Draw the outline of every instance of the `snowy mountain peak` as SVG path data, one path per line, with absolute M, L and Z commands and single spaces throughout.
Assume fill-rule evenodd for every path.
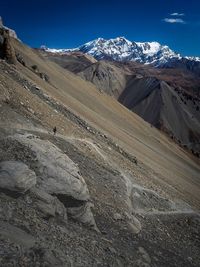
M 108 39 L 99 38 L 85 44 L 76 49 L 78 50 L 91 55 L 97 59 L 108 59 L 120 61 L 135 61 L 148 64 L 149 63 L 154 63 L 158 62 L 158 65 L 160 60 L 164 63 L 170 58 L 175 57 L 181 56 L 174 52 L 167 46 L 163 46 L 157 42 L 132 42 L 128 40 L 124 37 L 118 37 L 113 39 Z
M 153 64 L 156 66 L 162 65 L 166 63 L 171 60 L 178 59 L 178 60 L 182 59 L 181 55 L 176 53 L 167 46 L 154 41 L 155 42 L 133 42 L 128 40 L 124 37 L 118 37 L 113 39 L 109 39 L 99 38 L 86 43 L 77 48 L 71 49 L 58 49 L 60 50 L 52 49 L 45 49 L 46 51 L 56 53 L 56 52 L 60 53 L 64 53 L 74 51 L 80 51 L 87 54 L 92 56 L 98 60 L 104 59 L 120 61 L 134 61 L 146 64 Z M 199 61 L 200 59 L 195 57 L 191 58 L 186 58 L 195 61 Z
M 156 42 L 136 42 L 137 45 L 142 48 L 144 54 L 150 54 L 152 55 L 158 52 L 161 48 L 161 47 L 160 43 Z

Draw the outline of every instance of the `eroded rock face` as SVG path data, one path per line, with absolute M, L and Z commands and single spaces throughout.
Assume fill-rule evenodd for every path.
M 26 162 L 32 170 L 34 170 L 37 176 L 37 181 L 36 186 L 39 191 L 35 195 L 43 196 L 40 192 L 44 192 L 46 197 L 39 197 L 40 201 L 38 201 L 39 208 L 43 209 L 45 213 L 54 214 L 58 206 L 52 198 L 55 197 L 64 205 L 70 216 L 83 223 L 96 228 L 95 222 L 90 207 L 90 197 L 88 189 L 84 179 L 79 173 L 79 169 L 75 163 L 57 147 L 47 140 L 42 140 L 33 135 L 23 135 L 18 134 L 6 138 L 4 144 L 7 150 L 12 151 L 12 156 Z
M 77 220 L 78 221 L 80 221 L 85 224 L 93 228 L 97 231 L 99 231 L 96 225 L 94 218 L 90 216 L 91 212 L 91 208 L 93 205 L 89 202 L 84 205 L 77 207 L 68 208 L 67 210 L 69 215 L 73 218 Z
M 1 15 L 0 17 L 0 28 L 4 27 L 3 26 L 3 21 Z
M 14 48 L 13 49 L 12 41 L 10 35 L 9 30 L 4 28 L 0 28 L 0 54 L 1 58 L 5 59 L 8 63 L 12 64 L 16 64 L 17 62 L 17 61 Z
M 44 218 L 47 219 L 53 217 L 57 217 L 61 221 L 66 223 L 67 221 L 67 215 L 65 207 L 62 202 L 61 202 L 55 197 L 43 191 L 36 188 L 32 188 L 31 191 L 31 199 L 30 201 L 36 206 L 37 210 L 39 210 Z
M 34 171 L 30 170 L 28 166 L 25 164 L 21 162 L 17 161 L 5 161 L 0 163 L 0 188 L 3 189 L 17 192 L 18 193 L 24 193 L 36 184 L 36 176 Z
M 142 212 L 161 211 L 170 211 L 176 209 L 175 203 L 174 203 L 171 201 L 162 197 L 152 190 L 146 189 L 137 185 L 133 185 L 132 188 L 131 193 L 131 197 L 132 207 L 135 212 Z
M 55 195 L 63 195 L 63 202 L 65 202 L 65 198 L 66 196 L 66 201 L 65 205 L 67 206 L 68 200 L 73 201 L 73 199 L 83 201 L 88 201 L 90 197 L 88 189 L 86 184 L 83 178 L 79 173 L 79 169 L 75 163 L 65 154 L 58 148 L 50 142 L 46 140 L 42 140 L 32 135 L 21 135 L 19 134 L 12 137 L 11 136 L 11 140 L 17 140 L 26 147 L 29 147 L 31 151 L 35 154 L 36 158 L 34 161 L 34 166 L 32 163 L 32 167 L 35 171 L 37 175 L 37 183 L 40 189 L 50 194 Z

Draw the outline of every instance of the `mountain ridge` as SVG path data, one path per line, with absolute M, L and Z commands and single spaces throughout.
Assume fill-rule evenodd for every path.
M 110 39 L 98 38 L 82 45 L 76 48 L 70 49 L 51 49 L 41 45 L 41 48 L 48 52 L 64 54 L 70 52 L 79 51 L 92 56 L 98 60 L 106 59 L 111 60 L 126 62 L 127 61 L 135 61 L 141 63 L 148 64 L 152 64 L 158 67 L 164 65 L 169 61 L 173 59 L 180 60 L 185 59 L 191 61 L 200 62 L 200 57 L 196 57 L 182 56 L 178 53 L 175 52 L 166 45 L 162 45 L 157 42 L 134 42 L 128 40 L 124 37 L 116 37 L 118 38 Z
M 41 50 L 42 55 L 58 64 L 66 69 L 71 71 L 85 80 L 94 84 L 101 93 L 105 93 L 119 101 L 123 105 L 163 132 L 169 136 L 177 143 L 199 156 L 200 147 L 198 142 L 200 135 L 199 112 L 199 90 L 200 78 L 192 71 L 186 68 L 172 68 L 168 67 L 156 68 L 152 65 L 144 64 L 131 61 L 127 62 L 123 62 L 106 60 L 101 60 L 94 62 L 89 62 L 83 57 L 87 54 L 82 53 L 82 58 L 77 58 L 75 51 L 62 55 L 49 53 Z M 73 64 L 74 68 L 72 65 L 72 57 L 76 59 Z

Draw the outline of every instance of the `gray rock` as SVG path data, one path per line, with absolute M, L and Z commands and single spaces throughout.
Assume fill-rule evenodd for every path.
M 118 220 L 122 220 L 122 215 L 118 213 L 115 213 L 114 216 L 113 216 L 116 221 Z
M 94 229 L 96 226 L 90 207 L 92 206 L 89 203 L 90 197 L 88 189 L 84 179 L 79 173 L 79 169 L 75 163 L 65 154 L 57 147 L 50 142 L 46 140 L 42 140 L 37 137 L 29 134 L 25 135 L 17 134 L 13 136 L 6 139 L 10 140 L 7 144 L 13 143 L 15 145 L 16 141 L 21 144 L 21 150 L 24 146 L 24 150 L 30 149 L 30 154 L 35 155 L 33 159 L 28 159 L 31 166 L 35 171 L 37 175 L 37 188 L 42 191 L 48 194 L 58 198 L 59 201 L 63 203 L 69 213 L 71 213 L 73 217 L 80 221 L 89 225 L 93 225 Z M 51 200 L 46 197 L 39 205 L 45 212 L 49 211 L 49 212 L 54 214 L 54 207 L 50 204 Z M 51 205 L 48 208 L 47 205 Z
M 55 197 L 43 191 L 36 188 L 32 188 L 34 189 L 31 189 L 31 195 L 33 199 L 33 204 L 36 205 L 37 209 L 40 211 L 44 218 L 57 217 L 61 219 L 62 221 L 66 223 L 67 222 L 67 218 L 66 209 L 64 205 Z
M 21 162 L 15 161 L 5 161 L 0 163 L 0 188 L 5 189 L 12 191 L 14 191 L 20 193 L 24 193 L 36 184 L 36 176 L 34 171 L 30 170 L 28 166 Z
M 12 137 L 18 141 L 26 147 L 29 147 L 36 156 L 37 162 L 34 163 L 34 167 L 38 177 L 38 187 L 42 190 L 50 194 L 56 195 L 69 196 L 77 200 L 86 201 L 90 198 L 88 189 L 86 184 L 83 178 L 79 173 L 79 169 L 75 163 L 65 154 L 57 147 L 49 141 L 39 139 L 35 136 L 31 135 L 22 135 L 18 134 Z M 67 203 L 68 198 L 66 198 Z
M 131 192 L 131 196 L 132 206 L 134 210 L 135 211 L 140 212 L 163 211 L 168 211 L 176 209 L 173 202 L 169 200 L 164 198 L 156 193 L 155 191 L 145 188 L 142 187 L 138 185 L 133 185 Z
M 132 216 L 131 218 L 131 222 L 128 222 L 128 227 L 129 231 L 133 234 L 137 234 L 141 231 L 142 227 L 140 222 L 136 217 Z
M 109 252 L 110 251 L 112 254 L 116 254 L 118 252 L 115 250 L 116 249 L 110 246 L 107 248 Z
M 97 227 L 94 219 L 92 215 L 91 217 L 91 207 L 93 206 L 90 202 L 86 202 L 85 204 L 78 207 L 67 208 L 68 213 L 69 213 L 72 218 L 77 220 L 90 227 L 94 230 L 98 232 L 99 232 L 98 228 Z
M 151 259 L 149 255 L 146 250 L 142 247 L 139 247 L 138 250 L 139 259 L 137 261 L 138 266 L 145 267 L 147 267 L 151 266 Z
M 31 247 L 35 244 L 35 240 L 33 236 L 27 233 L 21 229 L 6 222 L 1 221 L 0 226 L 0 234 L 1 238 L 7 239 L 12 242 L 20 245 L 26 248 L 30 248 Z

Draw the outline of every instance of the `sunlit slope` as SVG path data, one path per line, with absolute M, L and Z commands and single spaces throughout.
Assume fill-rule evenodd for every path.
M 163 179 L 176 188 L 181 191 L 195 196 L 196 201 L 200 201 L 200 180 L 199 178 L 200 168 L 197 160 L 196 162 L 181 149 L 157 130 L 151 126 L 142 119 L 121 105 L 114 99 L 106 95 L 100 93 L 91 83 L 84 81 L 77 76 L 60 67 L 56 64 L 45 59 L 40 56 L 33 50 L 19 42 L 15 41 L 15 49 L 22 55 L 27 66 L 37 65 L 38 69 L 49 76 L 49 83 L 45 82 L 27 67 L 20 66 L 22 72 L 25 76 L 44 90 L 48 94 L 55 98 L 81 117 L 86 120 L 94 126 L 107 133 L 120 145 L 134 155 L 141 161 L 163 177 Z

